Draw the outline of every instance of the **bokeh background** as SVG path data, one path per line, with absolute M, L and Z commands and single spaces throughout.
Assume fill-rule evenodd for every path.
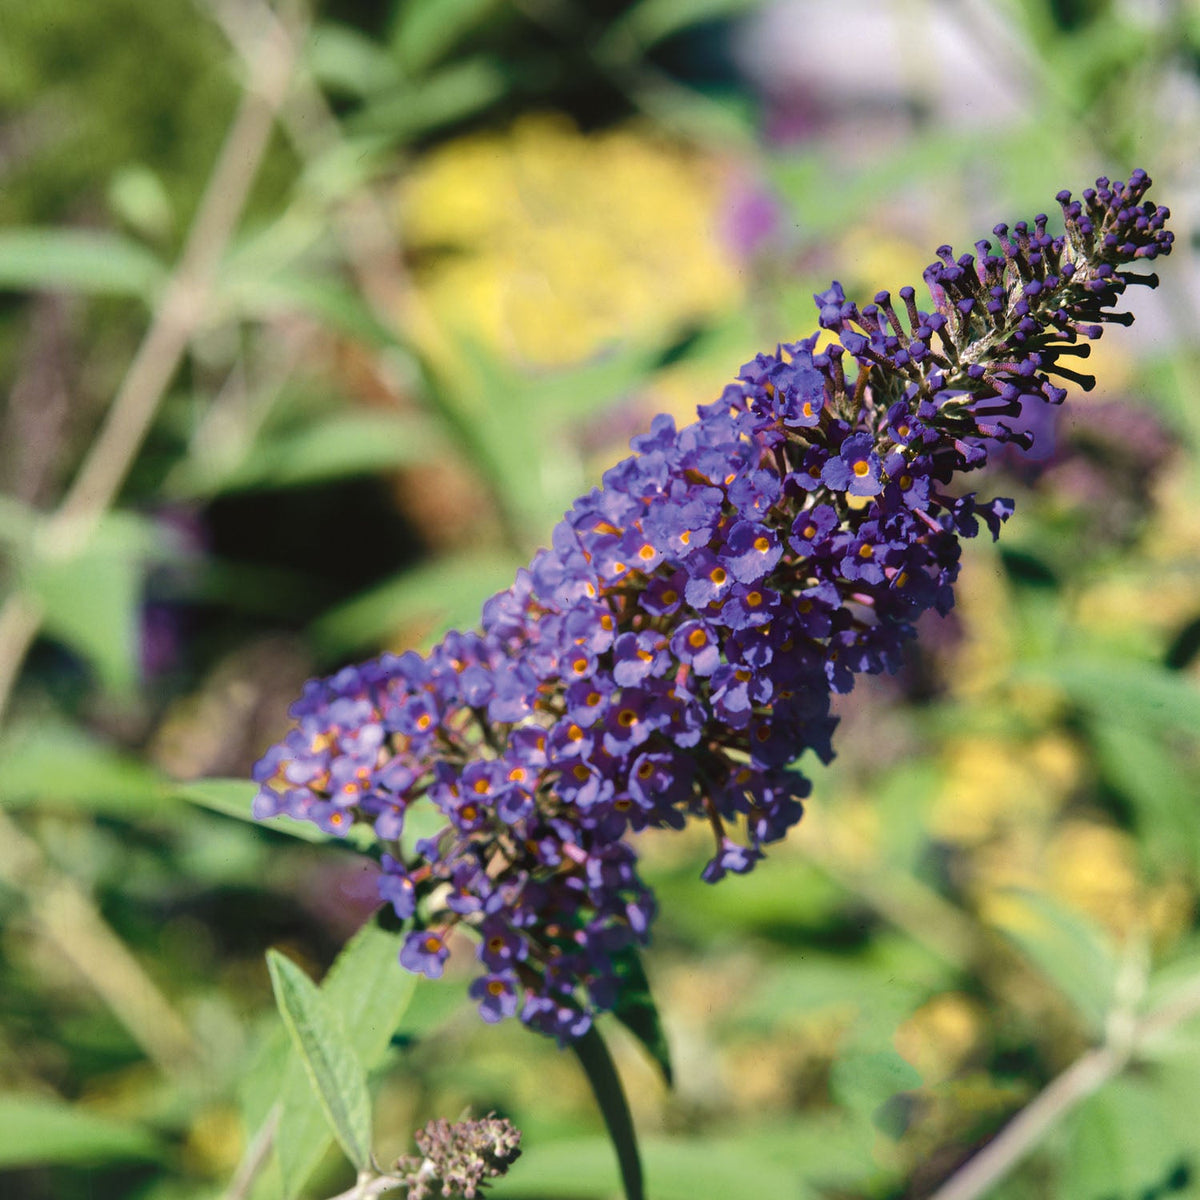
M 373 906 L 371 868 L 355 855 L 235 819 L 246 790 L 194 781 L 246 776 L 308 676 L 466 624 L 658 410 L 685 420 L 759 350 L 812 331 L 812 293 L 838 277 L 859 300 L 918 279 L 942 241 L 965 249 L 995 224 L 1054 208 L 1053 193 L 1145 166 L 1179 237 L 1157 292 L 1133 289 L 1136 326 L 1107 332 L 1091 361 L 1100 383 L 1039 424 L 1034 452 L 996 465 L 978 487 L 1018 499 L 1002 543 L 970 545 L 954 614 L 927 621 L 900 677 L 868 681 L 840 704 L 839 760 L 820 769 L 806 821 L 753 875 L 705 887 L 706 834 L 644 837 L 641 850 L 663 908 L 647 963 L 677 1069 L 673 1092 L 623 1029 L 608 1029 L 643 1134 L 652 1200 L 926 1197 L 1070 1063 L 1198 986 L 1200 866 L 1200 4 L 1183 0 L 333 0 L 305 9 L 250 0 L 35 0 L 0 6 L 0 696 L 0 1186 L 6 1200 L 181 1200 L 278 1195 L 276 1176 L 242 1184 L 276 1019 L 262 953 L 276 945 L 319 976 Z M 610 1149 L 576 1061 L 518 1026 L 484 1027 L 453 981 L 421 985 L 377 1071 L 377 1149 L 394 1158 L 428 1117 L 497 1109 L 524 1129 L 526 1152 L 497 1196 L 605 1200 L 618 1188 Z M 1177 1023 L 1089 1097 L 1060 1107 L 1035 1147 L 989 1195 L 1104 1200 L 1200 1195 L 1200 1021 Z M 352 1183 L 350 1168 L 330 1153 L 299 1194 L 325 1197 Z

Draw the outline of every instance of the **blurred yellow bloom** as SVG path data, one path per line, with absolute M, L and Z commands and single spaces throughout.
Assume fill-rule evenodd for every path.
M 1021 829 L 1039 838 L 1055 812 L 1059 810 L 1080 777 L 1082 766 L 1078 751 L 1068 739 L 1049 733 L 1030 744 L 1018 739 L 974 738 L 951 743 L 947 749 L 945 782 L 935 801 L 930 818 L 934 835 L 960 845 L 976 845 Z
M 857 226 L 848 232 L 838 248 L 839 270 L 845 275 L 852 275 L 855 283 L 847 283 L 847 293 L 864 305 L 879 290 L 886 289 L 895 295 L 903 285 L 918 285 L 929 262 L 929 247 L 923 242 L 882 228 L 876 223 Z
M 986 1018 L 978 1001 L 960 992 L 947 992 L 934 996 L 914 1012 L 895 1032 L 894 1041 L 897 1051 L 921 1074 L 924 1085 L 936 1084 L 959 1070 L 974 1052 L 984 1032 Z
M 417 257 L 416 284 L 428 321 L 424 336 L 429 352 L 446 357 L 464 334 L 521 365 L 548 366 L 576 363 L 616 342 L 645 344 L 740 303 L 742 295 L 735 264 L 718 237 L 723 183 L 717 163 L 631 127 L 585 136 L 565 116 L 543 115 L 521 119 L 508 132 L 471 135 L 440 147 L 415 165 L 401 192 L 401 217 L 405 241 Z

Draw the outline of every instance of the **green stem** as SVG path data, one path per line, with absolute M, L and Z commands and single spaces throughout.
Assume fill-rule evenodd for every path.
M 587 1033 L 573 1043 L 572 1047 L 584 1070 L 603 1117 L 617 1156 L 626 1200 L 644 1200 L 643 1178 L 634 1125 L 622 1084 L 606 1044 L 594 1025 Z

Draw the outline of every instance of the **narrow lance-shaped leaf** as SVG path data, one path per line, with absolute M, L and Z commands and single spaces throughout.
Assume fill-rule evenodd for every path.
M 150 299 L 165 279 L 165 268 L 152 252 L 138 242 L 114 233 L 89 230 L 27 227 L 0 231 L 0 287 L 26 289 L 33 291 L 47 290 L 135 296 Z
M 278 1008 L 332 1129 L 348 1158 L 360 1171 L 370 1163 L 371 1109 L 364 1068 L 355 1050 L 347 1039 L 340 1020 L 328 1006 L 315 985 L 294 963 L 276 951 L 267 951 L 267 961 Z
M 621 980 L 620 992 L 612 1013 L 641 1043 L 660 1070 L 667 1085 L 673 1087 L 673 1072 L 668 1045 L 641 958 L 636 947 L 631 945 L 616 956 L 616 967 Z
M 644 1200 L 644 1186 L 635 1128 L 621 1081 L 603 1038 L 594 1026 L 571 1045 L 583 1068 L 602 1115 L 617 1156 L 626 1200 Z
M 278 1126 L 272 1137 L 276 1170 L 265 1170 L 250 1194 L 251 1200 L 277 1200 L 298 1195 L 326 1152 L 333 1138 L 320 1101 L 309 1083 L 299 1052 L 292 1052 L 284 1030 L 279 1026 L 248 1064 L 241 1091 L 249 1144 L 264 1133 L 278 1113 Z M 389 1052 L 390 1042 L 408 1008 L 415 989 L 415 977 L 396 968 L 399 937 L 380 928 L 376 921 L 368 921 L 343 948 L 318 988 L 327 1008 L 340 1015 L 349 1042 L 368 1073 L 380 1064 Z

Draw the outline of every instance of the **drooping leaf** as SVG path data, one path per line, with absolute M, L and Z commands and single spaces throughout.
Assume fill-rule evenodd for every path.
M 673 1073 L 668 1045 L 641 958 L 636 946 L 631 945 L 613 957 L 614 965 L 620 981 L 620 992 L 612 1013 L 639 1041 L 659 1068 L 668 1087 L 673 1086 Z
M 635 1128 L 619 1075 L 600 1033 L 594 1026 L 570 1045 L 581 1064 L 603 1118 L 617 1158 L 625 1200 L 645 1200 L 643 1177 Z
M 165 1149 L 156 1137 L 142 1126 L 89 1111 L 79 1104 L 70 1105 L 38 1095 L 12 1094 L 0 1096 L 0 1169 L 10 1170 L 60 1164 L 93 1165 L 111 1162 L 161 1159 Z
M 369 1164 L 371 1151 L 371 1105 L 366 1083 L 366 1071 L 347 1035 L 339 1015 L 331 1008 L 308 976 L 286 957 L 273 950 L 267 952 L 267 961 L 278 1008 L 334 1134 L 351 1162 L 361 1171 Z

